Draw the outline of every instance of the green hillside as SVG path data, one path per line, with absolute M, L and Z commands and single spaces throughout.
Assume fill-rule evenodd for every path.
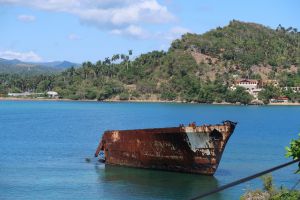
M 155 51 L 143 54 L 132 60 L 132 50 L 125 54 L 118 54 L 97 63 L 86 62 L 79 68 L 71 68 L 57 75 L 27 77 L 4 75 L 0 75 L 0 93 L 5 94 L 9 91 L 32 91 L 41 92 L 49 90 L 55 90 L 64 98 L 78 99 L 119 100 L 172 100 L 207 103 L 224 101 L 234 103 L 234 102 L 249 103 L 252 98 L 247 92 L 240 88 L 234 91 L 228 89 L 237 78 L 277 79 L 281 86 L 300 86 L 300 72 L 299 68 L 300 58 L 300 33 L 294 28 L 284 28 L 280 26 L 275 30 L 258 24 L 241 22 L 233 20 L 227 27 L 215 29 L 201 35 L 188 33 L 184 35 L 180 39 L 173 41 L 170 48 L 167 52 L 161 51 Z M 292 97 L 298 100 L 298 96 Z
M 185 49 L 183 50 L 193 49 L 204 54 L 246 67 L 250 67 L 253 65 L 264 64 L 268 64 L 272 66 L 281 66 L 300 65 L 300 35 L 297 29 L 291 27 L 286 29 L 280 25 L 278 26 L 276 30 L 254 23 L 246 23 L 234 20 L 229 23 L 229 25 L 223 28 L 218 27 L 217 29 L 208 32 L 202 35 L 192 34 L 184 34 L 181 39 L 176 40 L 171 44 L 171 49 Z

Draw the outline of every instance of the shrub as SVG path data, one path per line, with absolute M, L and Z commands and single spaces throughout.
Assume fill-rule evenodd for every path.
M 122 93 L 119 95 L 119 99 L 122 100 L 128 100 L 129 98 L 129 94 L 127 93 Z
M 169 101 L 174 100 L 175 100 L 177 96 L 174 92 L 168 91 L 164 91 L 161 95 L 161 99 L 164 100 L 171 100 Z

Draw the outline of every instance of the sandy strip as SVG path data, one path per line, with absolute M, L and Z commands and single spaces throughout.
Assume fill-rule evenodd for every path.
M 267 105 L 278 106 L 300 106 L 300 103 L 294 103 L 290 102 L 288 103 L 270 103 Z

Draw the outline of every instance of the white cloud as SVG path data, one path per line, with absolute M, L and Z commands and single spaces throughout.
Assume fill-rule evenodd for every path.
M 83 22 L 88 23 L 94 24 L 100 26 L 115 27 L 119 27 L 138 24 L 143 23 L 155 23 L 153 24 L 169 22 L 174 19 L 174 16 L 169 13 L 166 7 L 159 5 L 156 0 L 140 0 L 138 1 L 134 0 L 129 3 L 123 4 L 119 7 L 94 8 L 94 7 L 83 9 L 73 9 L 71 12 L 74 14 L 78 15 Z
M 129 26 L 123 29 L 114 29 L 109 33 L 116 35 L 122 35 L 135 38 L 141 39 L 145 39 L 149 38 L 150 35 L 149 34 L 147 31 L 138 26 L 132 25 Z
M 9 59 L 17 59 L 23 61 L 35 62 L 39 62 L 42 61 L 42 58 L 34 52 L 33 51 L 25 52 L 19 52 L 7 50 L 8 51 L 1 51 L 0 54 L 0 58 Z
M 19 18 L 17 19 L 23 22 L 30 22 L 35 21 L 36 17 L 35 19 L 35 16 L 29 15 L 20 15 L 16 18 Z
M 76 34 L 72 33 L 68 35 L 68 39 L 71 40 L 78 40 L 82 38 Z
M 29 1 L 19 0 L 0 0 L 0 4 L 8 4 L 31 7 L 39 9 L 67 13 L 72 14 L 78 17 L 82 23 L 96 26 L 102 29 L 107 29 L 113 32 L 120 30 L 125 31 L 127 28 L 127 35 L 135 36 L 139 32 L 136 27 L 146 24 L 155 24 L 171 22 L 175 19 L 175 16 L 168 11 L 167 7 L 162 5 L 155 0 L 33 0 Z

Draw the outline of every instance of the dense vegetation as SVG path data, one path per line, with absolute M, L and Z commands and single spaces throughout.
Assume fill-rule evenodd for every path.
M 252 65 L 271 66 L 271 71 L 266 76 L 279 80 L 281 85 L 295 86 L 300 84 L 300 74 L 288 70 L 290 65 L 299 68 L 300 42 L 300 34 L 296 29 L 290 28 L 286 29 L 280 26 L 275 30 L 257 24 L 240 22 L 233 20 L 228 26 L 210 31 L 202 35 L 192 34 L 186 34 L 180 39 L 174 41 L 168 51 L 153 51 L 139 56 L 133 60 L 131 50 L 126 54 L 117 54 L 96 63 L 84 62 L 80 68 L 70 68 L 57 75 L 44 75 L 30 76 L 0 74 L 0 94 L 5 95 L 9 92 L 29 91 L 40 92 L 51 90 L 57 91 L 62 98 L 79 99 L 95 99 L 102 100 L 113 99 L 126 100 L 131 99 L 154 100 L 173 100 L 206 103 L 226 101 L 232 103 L 239 102 L 247 105 L 253 98 L 242 88 L 232 91 L 228 89 L 235 80 L 235 76 L 240 77 L 258 78 L 262 75 L 251 69 Z M 265 99 L 270 97 L 262 94 Z
M 188 49 L 192 48 L 205 54 L 215 57 L 246 67 L 250 67 L 253 65 L 264 64 L 268 64 L 272 66 L 280 66 L 300 65 L 300 48 L 299 50 L 300 40 L 299 33 L 296 28 L 291 27 L 286 29 L 280 25 L 279 25 L 275 31 L 269 28 L 253 23 L 245 23 L 234 20 L 233 19 L 227 27 L 221 28 L 220 27 L 213 31 L 208 32 L 199 37 L 197 34 L 186 34 L 181 39 L 173 41 L 171 48 L 174 49 Z

